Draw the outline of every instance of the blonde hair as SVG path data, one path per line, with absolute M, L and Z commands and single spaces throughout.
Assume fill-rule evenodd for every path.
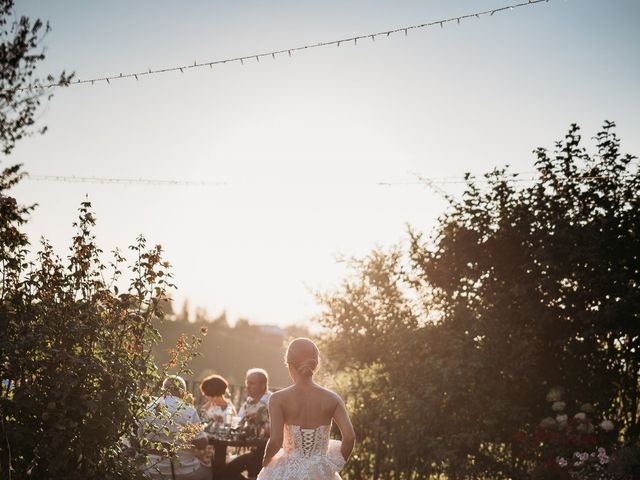
M 304 337 L 294 339 L 288 346 L 285 357 L 285 361 L 287 365 L 295 369 L 301 375 L 305 377 L 311 377 L 316 371 L 319 365 L 319 350 L 313 341 Z

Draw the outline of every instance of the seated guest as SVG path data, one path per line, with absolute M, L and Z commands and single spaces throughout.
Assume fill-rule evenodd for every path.
M 179 449 L 173 460 L 157 452 L 148 455 L 148 463 L 145 467 L 147 475 L 154 480 L 166 479 L 187 480 L 203 480 L 211 478 L 211 469 L 200 465 L 200 460 L 196 457 L 194 447 L 202 450 L 206 448 L 208 441 L 206 434 L 200 431 L 195 435 L 190 445 L 184 438 L 187 431 L 197 431 L 200 427 L 200 419 L 194 407 L 184 400 L 187 396 L 186 383 L 182 377 L 172 375 L 167 377 L 162 384 L 165 394 L 154 401 L 149 407 L 149 419 L 150 429 L 146 432 L 142 432 L 150 441 L 166 444 L 176 444 Z
M 254 368 L 247 371 L 245 382 L 247 398 L 240 410 L 238 416 L 242 417 L 245 427 L 259 435 L 262 431 L 267 438 L 269 434 L 269 422 L 268 403 L 272 392 L 268 390 L 268 374 L 264 369 Z M 238 456 L 226 466 L 224 478 L 228 480 L 237 480 L 244 479 L 242 472 L 247 471 L 249 479 L 256 478 L 261 468 L 264 451 L 264 446 L 243 455 Z
M 236 410 L 232 403 L 225 395 L 227 393 L 228 383 L 222 376 L 216 375 L 212 375 L 205 378 L 200 385 L 200 390 L 207 400 L 200 408 L 200 415 L 203 421 L 213 420 L 217 423 L 222 423 L 226 415 L 236 416 Z
M 268 437 L 269 420 L 268 405 L 269 399 L 272 393 L 268 388 L 268 374 L 264 369 L 258 368 L 252 368 L 247 371 L 245 381 L 247 397 L 238 414 L 242 419 L 243 424 L 249 428 L 253 427 L 257 431 L 264 429 Z

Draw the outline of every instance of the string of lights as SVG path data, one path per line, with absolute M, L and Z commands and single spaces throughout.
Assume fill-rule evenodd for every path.
M 352 44 L 357 45 L 358 41 L 367 40 L 375 41 L 379 37 L 388 37 L 393 34 L 404 33 L 405 37 L 412 30 L 438 26 L 444 28 L 444 24 L 453 23 L 459 24 L 464 20 L 488 16 L 492 16 L 497 13 L 508 11 L 541 3 L 546 3 L 550 0 L 528 0 L 528 1 L 488 10 L 480 11 L 472 13 L 414 25 L 397 28 L 390 30 L 360 35 L 339 39 L 266 52 L 199 63 L 195 61 L 191 64 L 187 64 L 159 69 L 149 69 L 138 71 L 88 79 L 77 78 L 73 81 L 45 84 L 33 88 L 38 89 L 45 89 L 83 84 L 94 84 L 98 82 L 105 82 L 109 84 L 113 81 L 130 78 L 137 80 L 143 77 L 158 74 L 173 72 L 179 72 L 184 73 L 188 70 L 197 68 L 208 67 L 212 68 L 217 65 L 232 63 L 244 63 L 250 61 L 258 62 L 262 59 L 271 57 L 274 61 L 277 56 L 285 55 L 289 57 L 295 52 L 323 47 L 334 46 L 339 47 L 343 44 Z M 32 88 L 26 87 L 18 90 L 29 90 Z
M 419 176 L 417 180 L 410 181 L 388 182 L 378 182 L 377 185 L 384 186 L 400 186 L 423 185 L 439 184 L 440 185 L 446 184 L 487 183 L 491 183 L 496 181 L 496 177 L 484 178 L 470 177 L 468 181 L 465 177 L 429 178 Z M 558 179 L 564 182 L 568 180 L 589 182 L 588 181 L 606 180 L 612 178 L 605 176 L 596 176 L 587 175 L 581 176 L 562 177 Z M 510 182 L 523 183 L 540 181 L 540 177 L 523 177 L 511 176 L 519 174 L 508 174 L 498 178 Z M 634 178 L 632 175 L 626 178 Z M 619 175 L 617 178 L 621 178 Z
M 139 178 L 120 178 L 98 177 L 69 176 L 53 175 L 40 175 L 26 174 L 26 178 L 30 180 L 39 181 L 65 182 L 70 183 L 87 183 L 110 184 L 133 185 L 164 186 L 184 186 L 207 187 L 219 187 L 228 186 L 227 182 L 217 181 L 219 182 L 207 181 L 194 181 L 151 179 Z
M 224 181 L 206 181 L 172 180 L 137 178 L 90 177 L 78 176 L 25 174 L 26 179 L 36 181 L 80 183 L 115 184 L 126 185 L 169 186 L 204 187 L 223 187 L 232 186 L 235 184 Z M 425 177 L 418 174 L 411 173 L 417 179 L 402 181 L 378 181 L 374 185 L 386 187 L 400 186 L 425 185 L 432 187 L 436 185 L 465 184 L 469 182 L 476 183 L 489 183 L 495 181 L 496 177 L 472 177 L 468 180 L 462 176 L 438 177 Z M 539 177 L 532 176 L 537 172 L 515 172 L 497 176 L 509 182 L 534 182 L 539 181 Z M 570 179 L 576 181 L 588 181 L 605 180 L 611 178 L 606 176 L 580 175 L 560 179 L 564 181 Z M 275 183 L 271 180 L 266 183 Z

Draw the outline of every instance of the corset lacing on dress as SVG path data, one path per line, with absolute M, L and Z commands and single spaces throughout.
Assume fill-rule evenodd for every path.
M 286 425 L 285 429 L 284 450 L 290 454 L 294 454 L 305 457 L 309 457 L 313 455 L 326 455 L 329 440 L 330 426 L 325 425 L 312 429 L 308 429 L 295 425 Z
M 274 457 L 270 464 L 260 472 L 258 480 L 340 480 L 339 472 L 346 462 L 340 452 L 340 441 L 330 440 L 331 425 L 323 425 L 313 429 L 304 429 L 297 425 L 284 424 L 283 448 Z

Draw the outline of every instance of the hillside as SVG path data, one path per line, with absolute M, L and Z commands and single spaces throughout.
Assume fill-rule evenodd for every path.
M 253 325 L 245 321 L 239 321 L 233 329 L 224 322 L 212 322 L 200 321 L 192 322 L 181 320 L 168 320 L 156 326 L 162 335 L 163 340 L 156 350 L 156 358 L 159 363 L 167 361 L 167 349 L 173 346 L 180 334 L 193 335 L 201 335 L 200 329 L 203 325 L 209 327 L 200 349 L 201 355 L 194 359 L 190 366 L 194 374 L 187 380 L 198 381 L 212 373 L 223 375 L 233 385 L 243 385 L 246 370 L 253 367 L 260 367 L 266 369 L 270 376 L 272 386 L 281 387 L 289 384 L 289 377 L 283 360 L 287 339 L 291 336 L 300 334 L 300 328 L 286 329 L 270 326 Z

